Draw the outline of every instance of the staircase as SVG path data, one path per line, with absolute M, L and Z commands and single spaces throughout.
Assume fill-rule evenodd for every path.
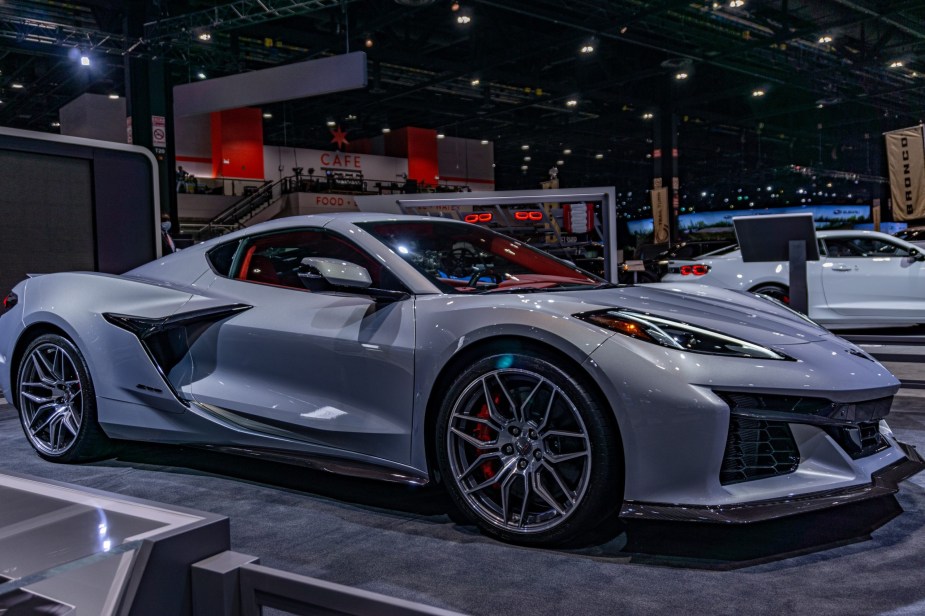
M 204 241 L 247 226 L 247 221 L 256 222 L 252 220 L 270 207 L 273 203 L 278 203 L 283 194 L 283 189 L 290 184 L 291 178 L 287 177 L 264 185 L 254 192 L 244 197 L 220 213 L 194 233 L 195 241 Z M 260 216 L 261 221 L 269 217 Z

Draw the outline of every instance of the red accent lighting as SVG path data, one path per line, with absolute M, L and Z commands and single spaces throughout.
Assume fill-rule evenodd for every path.
M 514 215 L 516 220 L 521 221 L 541 221 L 543 217 L 542 212 L 538 211 L 531 211 L 524 210 L 520 211 L 515 211 Z
M 476 213 L 468 214 L 464 217 L 464 221 L 470 223 L 481 223 L 490 222 L 493 218 L 493 213 L 487 213 L 483 212 L 481 213 Z

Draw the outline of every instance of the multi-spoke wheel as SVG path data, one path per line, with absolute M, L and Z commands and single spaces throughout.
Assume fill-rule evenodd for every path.
M 455 501 L 484 531 L 503 539 L 523 543 L 563 543 L 593 529 L 612 514 L 622 499 L 623 468 L 619 436 L 593 395 L 577 379 L 540 357 L 522 354 L 504 354 L 487 357 L 474 364 L 459 377 L 447 395 L 438 421 L 437 448 L 440 470 Z
M 30 443 L 40 456 L 51 461 L 71 462 L 105 455 L 107 440 L 96 422 L 95 395 L 86 365 L 80 353 L 70 340 L 58 335 L 48 334 L 39 337 L 31 343 L 25 352 L 19 368 L 17 386 L 20 417 L 24 431 Z

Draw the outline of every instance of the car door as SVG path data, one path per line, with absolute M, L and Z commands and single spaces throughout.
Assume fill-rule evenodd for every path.
M 230 421 L 268 436 L 300 441 L 308 446 L 344 450 L 404 463 L 409 457 L 413 390 L 414 329 L 412 297 L 379 304 L 369 295 L 306 289 L 298 275 L 303 257 L 331 257 L 362 265 L 370 271 L 374 287 L 394 288 L 400 285 L 387 270 L 344 237 L 319 229 L 303 229 L 249 238 L 241 243 L 227 276 L 217 275 L 210 286 L 210 292 L 253 307 L 205 333 L 192 350 L 193 372 L 191 389 L 193 398 Z
M 904 247 L 881 238 L 866 236 L 826 238 L 824 242 L 826 255 L 822 264 L 822 283 L 827 304 L 835 312 L 848 316 L 859 316 L 894 319 L 925 320 L 925 267 L 922 262 L 914 259 Z

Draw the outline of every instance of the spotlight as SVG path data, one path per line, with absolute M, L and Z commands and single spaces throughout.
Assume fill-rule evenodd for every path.
M 755 97 L 762 97 L 765 95 L 765 91 L 760 89 L 759 89 L 752 91 L 752 96 Z
M 374 45 L 374 41 L 371 36 L 367 36 L 364 42 L 365 47 L 368 48 L 372 48 Z
M 210 41 L 212 37 L 211 33 L 207 31 L 203 31 L 198 34 L 197 38 L 201 41 Z
M 565 162 L 564 160 L 560 159 L 561 160 L 557 160 L 556 163 L 557 166 L 563 166 Z
M 264 112 L 261 116 L 265 119 L 272 119 L 273 116 L 272 113 L 268 112 Z
M 443 139 L 445 138 L 445 134 L 443 133 L 437 133 L 436 138 L 439 139 Z
M 388 127 L 383 127 L 382 129 L 382 133 L 385 134 L 387 134 L 391 132 L 391 129 Z
M 529 162 L 533 159 L 529 156 L 526 156 L 522 159 L 526 162 Z
M 204 72 L 200 71 L 196 75 L 198 79 L 203 80 L 207 78 L 207 76 Z
M 11 86 L 14 89 L 22 89 L 24 88 L 23 84 L 16 82 L 14 83 L 12 83 Z
M 598 153 L 596 154 L 595 155 L 595 159 L 599 160 L 604 158 L 604 156 L 602 153 Z
M 563 154 L 566 155 L 570 155 L 572 152 L 572 150 L 567 148 L 563 150 Z
M 484 139 L 480 141 L 482 145 L 487 145 L 489 144 L 489 140 L 487 140 Z
M 326 121 L 326 126 L 330 127 L 334 127 L 336 126 L 336 122 L 333 120 L 330 119 Z
M 684 72 L 680 72 L 676 74 L 675 75 L 675 79 L 680 81 L 685 80 L 690 76 L 686 73 Z
M 824 44 L 831 43 L 833 39 L 832 38 L 831 36 L 826 35 L 819 37 L 818 41 L 820 44 Z
M 87 55 L 82 53 L 80 57 L 80 62 L 81 66 L 90 66 L 90 59 Z
M 453 2 L 450 7 L 452 12 L 456 12 L 460 10 L 460 6 L 459 2 Z
M 56 128 L 60 127 L 60 122 L 54 121 L 55 122 L 51 122 L 51 127 Z
M 585 44 L 587 45 L 583 45 L 580 49 L 581 54 L 588 54 L 593 53 L 595 49 L 593 45 L 589 44 Z
M 114 93 L 110 93 L 108 96 L 108 98 L 112 100 L 116 100 L 120 98 L 118 94 Z
M 465 24 L 469 24 L 471 21 L 471 17 L 467 15 L 460 15 L 458 16 L 457 17 L 457 23 L 465 25 Z
M 527 166 L 529 165 L 522 165 L 521 168 L 522 171 L 527 171 L 529 167 Z
M 521 146 L 522 151 L 523 150 L 529 150 L 530 148 L 531 147 L 527 144 L 525 144 Z
M 650 112 L 647 112 L 642 115 L 642 119 L 647 120 L 653 119 L 654 115 L 654 114 Z
M 902 61 L 895 61 L 889 64 L 890 68 L 900 68 L 904 65 Z
M 575 107 L 578 105 L 578 101 L 575 99 L 570 99 L 566 101 L 566 106 L 569 107 Z
M 745 3 L 744 0 L 732 0 L 729 4 L 730 9 L 731 8 L 738 8 L 743 7 Z

